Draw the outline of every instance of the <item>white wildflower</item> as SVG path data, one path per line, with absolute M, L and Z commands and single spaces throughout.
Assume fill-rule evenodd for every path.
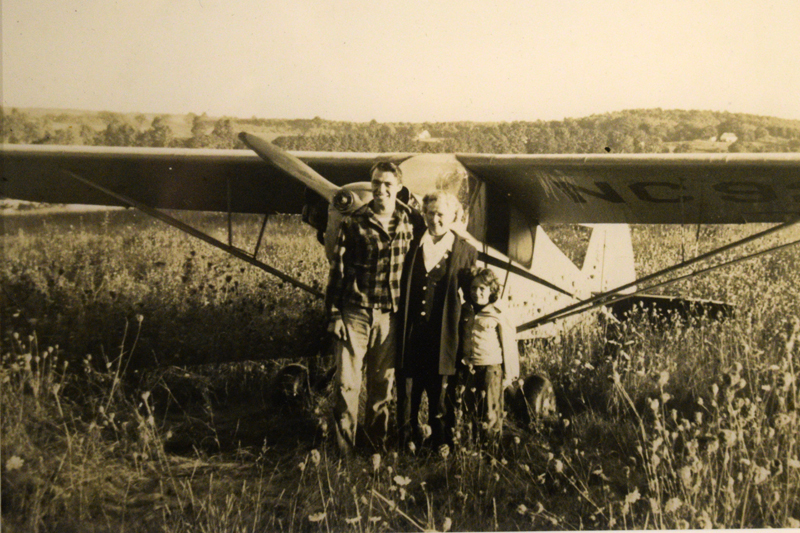
M 634 488 L 634 490 L 626 495 L 625 499 L 625 503 L 630 505 L 636 502 L 641 498 L 641 494 L 639 492 L 638 488 Z
M 754 474 L 754 483 L 757 485 L 763 484 L 770 476 L 770 470 L 766 468 L 759 466 L 756 470 Z
M 439 454 L 442 458 L 443 459 L 447 459 L 450 453 L 450 447 L 446 444 L 442 444 L 439 448 L 438 450 Z
M 702 515 L 697 518 L 699 528 L 704 529 L 713 529 L 713 523 L 705 510 Z
M 675 512 L 680 509 L 683 503 L 679 498 L 673 497 L 668 500 L 665 505 L 665 510 L 667 513 L 671 513 Z
M 693 479 L 693 475 L 690 467 L 686 466 L 680 468 L 678 473 L 680 478 L 684 485 L 688 487 L 692 484 Z
M 421 431 L 423 439 L 427 439 L 431 437 L 432 433 L 432 429 L 429 425 L 425 424 L 424 423 L 421 427 Z
M 723 440 L 726 447 L 732 447 L 736 443 L 737 439 L 737 435 L 734 431 L 725 429 L 721 431 L 721 439 Z
M 449 517 L 445 517 L 445 518 L 442 525 L 442 530 L 443 532 L 447 532 L 451 530 L 452 524 L 452 519 Z
M 411 481 L 412 480 L 408 477 L 398 475 L 393 478 L 394 483 L 401 487 L 407 486 Z
M 318 466 L 320 464 L 321 460 L 321 456 L 320 452 L 316 449 L 313 449 L 310 453 L 310 459 L 312 463 L 314 466 Z
M 6 471 L 10 472 L 19 469 L 23 467 L 25 460 L 15 455 L 8 459 L 5 466 Z

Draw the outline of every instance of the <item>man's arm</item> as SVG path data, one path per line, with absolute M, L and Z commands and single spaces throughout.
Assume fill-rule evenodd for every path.
M 329 319 L 329 323 L 328 330 L 333 333 L 342 340 L 346 340 L 346 332 L 342 318 L 341 307 L 343 300 L 345 284 L 345 270 L 346 258 L 348 247 L 348 221 L 346 218 L 341 224 L 331 260 L 328 284 L 326 291 L 326 308 Z

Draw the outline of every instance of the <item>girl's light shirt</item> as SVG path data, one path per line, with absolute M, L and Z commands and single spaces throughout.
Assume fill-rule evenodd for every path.
M 476 366 L 495 365 L 501 365 L 503 362 L 503 348 L 501 342 L 501 328 L 499 320 L 485 308 L 475 315 L 471 333 L 472 341 L 472 352 L 465 362 Z
M 471 333 L 471 353 L 466 355 L 464 362 L 475 366 L 494 365 L 503 365 L 504 371 L 504 381 L 513 381 L 519 377 L 519 357 L 515 335 L 515 329 L 495 304 L 490 304 L 474 315 Z

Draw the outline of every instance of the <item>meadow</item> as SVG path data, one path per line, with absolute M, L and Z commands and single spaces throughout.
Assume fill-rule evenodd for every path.
M 5 531 L 438 531 L 800 527 L 800 458 L 797 386 L 800 344 L 800 249 L 793 247 L 669 286 L 663 291 L 733 303 L 736 313 L 725 320 L 637 313 L 608 334 L 609 323 L 592 321 L 556 339 L 524 344 L 523 373 L 542 372 L 553 380 L 561 417 L 525 427 L 509 419 L 500 446 L 482 447 L 463 439 L 450 454 L 398 450 L 340 458 L 329 435 L 329 387 L 323 377 L 331 362 L 325 355 L 321 301 L 132 210 L 93 213 L 19 214 L 2 216 L 0 414 L 2 429 L 2 525 Z M 632 231 L 640 276 L 765 228 L 753 226 L 696 227 L 636 226 Z M 268 225 L 258 258 L 322 289 L 326 274 L 324 254 L 312 231 L 295 217 L 273 217 Z M 310 376 L 298 397 L 287 396 L 278 377 L 280 368 L 300 357 Z M 219 214 L 183 213 L 178 216 L 225 241 L 225 218 Z M 251 249 L 260 226 L 258 217 L 240 216 L 234 218 L 236 245 Z M 746 248 L 751 251 L 800 237 L 797 228 Z M 571 232 L 564 229 L 559 243 L 569 248 Z

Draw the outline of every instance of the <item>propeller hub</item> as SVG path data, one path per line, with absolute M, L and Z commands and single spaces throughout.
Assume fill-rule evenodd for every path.
M 341 189 L 336 192 L 333 198 L 333 206 L 341 212 L 347 211 L 354 205 L 355 201 L 354 193 L 345 189 Z

